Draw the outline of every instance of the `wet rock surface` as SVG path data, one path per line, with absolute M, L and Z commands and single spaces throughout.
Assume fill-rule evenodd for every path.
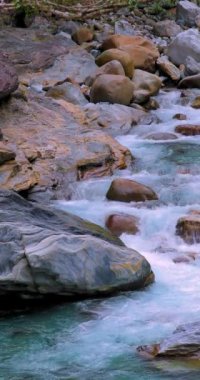
M 108 191 L 106 195 L 107 199 L 112 200 L 124 202 L 129 202 L 133 201 L 138 202 L 150 200 L 156 200 L 158 199 L 156 193 L 150 188 L 146 186 L 135 181 L 134 181 L 127 179 L 120 178 L 118 179 L 113 180 Z
M 184 241 L 189 244 L 198 243 L 200 243 L 200 212 L 198 211 L 194 211 L 190 213 L 190 214 L 183 217 L 178 220 L 176 226 L 176 234 L 183 238 Z
M 14 193 L 0 191 L 0 214 L 1 218 L 0 239 L 0 260 L 1 264 L 0 277 L 0 296 L 7 296 L 39 298 L 49 295 L 66 296 L 89 296 L 114 292 L 121 289 L 134 289 L 144 286 L 153 280 L 153 276 L 149 263 L 137 252 L 124 247 L 121 241 L 108 232 L 99 227 L 67 213 L 56 211 L 33 205 Z
M 113 214 L 109 216 L 106 221 L 106 227 L 116 236 L 120 236 L 122 233 L 133 234 L 133 235 L 137 233 L 139 229 L 138 228 L 138 219 L 135 217 L 131 215 L 121 214 Z

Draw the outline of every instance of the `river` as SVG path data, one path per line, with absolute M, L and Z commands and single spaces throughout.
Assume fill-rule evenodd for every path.
M 162 92 L 156 98 L 160 105 L 159 110 L 151 111 L 157 119 L 156 124 L 136 126 L 134 135 L 118 136 L 118 141 L 129 148 L 136 159 L 132 170 L 118 171 L 113 178 L 98 179 L 80 182 L 71 201 L 58 201 L 53 206 L 73 213 L 104 226 L 106 217 L 111 213 L 118 211 L 138 216 L 140 220 L 140 231 L 136 236 L 123 234 L 121 238 L 127 246 L 136 249 L 148 259 L 155 274 L 156 280 L 154 284 L 141 291 L 123 293 L 110 298 L 87 300 L 64 304 L 35 312 L 0 319 L 1 336 L 0 355 L 0 380 L 147 380 L 199 380 L 200 369 L 190 367 L 178 361 L 170 362 L 162 360 L 153 362 L 139 357 L 136 351 L 137 345 L 158 342 L 168 335 L 180 324 L 199 320 L 200 310 L 200 263 L 199 258 L 200 244 L 186 245 L 181 238 L 175 235 L 175 228 L 178 218 L 187 214 L 188 210 L 200 210 L 200 136 L 189 137 L 179 136 L 178 140 L 158 141 L 144 139 L 147 134 L 155 132 L 174 132 L 174 127 L 179 124 L 200 123 L 200 112 L 190 107 L 178 91 Z M 120 176 L 135 180 L 153 188 L 159 196 L 159 201 L 140 203 L 125 203 L 106 201 L 105 195 L 112 179 Z M 196 254 L 196 260 L 186 263 L 175 263 L 173 260 L 186 254 Z M 179 121 L 172 118 L 177 113 L 187 114 L 187 121 Z

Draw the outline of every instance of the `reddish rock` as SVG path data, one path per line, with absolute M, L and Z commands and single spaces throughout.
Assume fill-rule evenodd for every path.
M 186 120 L 187 118 L 188 117 L 184 114 L 178 113 L 174 115 L 173 118 L 173 119 L 182 120 Z
M 113 48 L 115 49 L 110 49 L 105 51 L 100 55 L 96 58 L 96 64 L 99 66 L 101 66 L 111 61 L 116 60 L 120 62 L 124 69 L 126 76 L 129 76 L 127 77 L 132 78 L 134 73 L 134 63 L 132 58 L 128 52 L 117 49 Z
M 138 224 L 138 219 L 135 217 L 131 215 L 121 214 L 113 214 L 109 216 L 106 221 L 106 226 L 114 235 L 119 236 L 123 233 L 134 234 L 136 234 L 138 231 L 137 222 Z
M 156 194 L 151 188 L 132 180 L 121 178 L 113 180 L 108 191 L 106 195 L 107 199 L 116 201 L 129 202 L 133 201 L 137 202 L 151 200 L 157 200 L 158 198 Z
M 194 211 L 190 213 L 190 214 L 179 219 L 176 226 L 176 234 L 180 236 L 186 243 L 191 244 L 196 243 L 200 243 L 200 211 Z
M 175 132 L 179 133 L 183 135 L 190 136 L 196 135 L 200 135 L 200 125 L 184 124 L 185 125 L 180 125 L 176 126 L 175 131 Z
M 85 42 L 89 42 L 93 40 L 94 34 L 94 33 L 90 28 L 84 27 L 82 27 L 78 29 L 72 34 L 72 39 L 77 43 L 80 45 Z

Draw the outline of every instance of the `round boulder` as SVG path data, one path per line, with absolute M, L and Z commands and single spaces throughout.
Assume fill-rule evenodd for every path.
M 157 94 L 162 85 L 162 81 L 161 80 L 157 75 L 141 70 L 137 69 L 134 73 L 133 80 L 132 79 L 134 88 L 133 97 L 134 102 L 140 104 L 148 101 L 150 97 Z
M 120 75 L 125 76 L 125 72 L 123 67 L 121 63 L 120 62 L 116 60 L 113 60 L 105 64 L 99 68 L 97 70 L 95 73 L 87 78 L 86 79 L 85 84 L 89 86 L 93 86 L 92 85 L 98 76 L 105 74 Z
M 125 105 L 129 105 L 131 100 L 133 96 L 133 85 L 130 79 L 124 76 L 118 75 L 105 74 L 99 76 L 95 81 L 92 86 L 90 94 L 90 99 L 92 103 L 106 102 L 116 104 L 114 103 Z
M 135 234 L 138 232 L 138 226 L 137 228 L 138 219 L 135 217 L 131 215 L 121 214 L 113 214 L 109 216 L 106 221 L 106 227 L 116 236 L 120 236 L 122 233 Z
M 158 198 L 156 193 L 149 187 L 132 180 L 122 178 L 118 178 L 118 179 L 113 180 L 108 191 L 106 195 L 107 199 L 115 201 L 129 202 L 133 201 L 137 202 L 151 200 L 157 200 Z
M 120 62 L 124 69 L 125 73 L 125 75 L 131 78 L 133 77 L 134 69 L 134 64 L 132 59 L 129 53 L 128 52 L 113 48 L 103 52 L 101 55 L 96 58 L 96 64 L 99 66 L 101 66 L 111 61 L 116 60 Z
M 188 215 L 180 218 L 177 223 L 176 228 L 176 234 L 180 236 L 186 243 L 191 244 L 196 243 L 200 243 L 200 211 L 193 211 Z
M 93 40 L 94 35 L 93 31 L 89 28 L 85 27 L 82 27 L 78 29 L 72 34 L 72 39 L 77 43 L 80 45 L 85 42 L 89 42 Z

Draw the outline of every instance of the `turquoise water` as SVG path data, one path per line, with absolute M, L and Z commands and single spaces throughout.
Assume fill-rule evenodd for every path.
M 183 362 L 147 361 L 137 355 L 136 349 L 138 345 L 157 342 L 164 338 L 180 324 L 199 320 L 200 310 L 200 264 L 199 259 L 200 245 L 186 245 L 175 233 L 175 226 L 178 218 L 193 209 L 200 209 L 200 177 L 199 166 L 200 160 L 199 137 L 188 138 L 179 136 L 178 140 L 155 142 L 142 139 L 148 132 L 165 131 L 172 132 L 177 122 L 172 119 L 175 113 L 187 113 L 190 121 L 200 122 L 200 113 L 187 106 L 181 106 L 179 91 L 162 95 L 157 98 L 162 107 L 154 113 L 160 118 L 159 124 L 136 127 L 134 136 L 126 136 L 117 138 L 121 143 L 129 147 L 136 158 L 133 169 L 117 173 L 117 175 L 128 177 L 151 186 L 159 195 L 159 202 L 122 204 L 118 202 L 108 202 L 104 197 L 112 179 L 108 178 L 80 183 L 71 202 L 62 201 L 58 202 L 52 206 L 70 211 L 104 226 L 106 217 L 112 212 L 121 211 L 140 217 L 140 232 L 134 236 L 124 234 L 122 238 L 126 245 L 136 249 L 149 260 L 156 276 L 156 282 L 144 290 L 136 292 L 126 292 L 111 298 L 88 300 L 64 304 L 35 312 L 0 319 L 1 342 L 0 349 L 0 380 L 158 380 L 199 380 L 200 376 L 199 369 L 187 367 Z M 172 259 L 195 252 L 197 259 L 188 264 L 175 264 Z

